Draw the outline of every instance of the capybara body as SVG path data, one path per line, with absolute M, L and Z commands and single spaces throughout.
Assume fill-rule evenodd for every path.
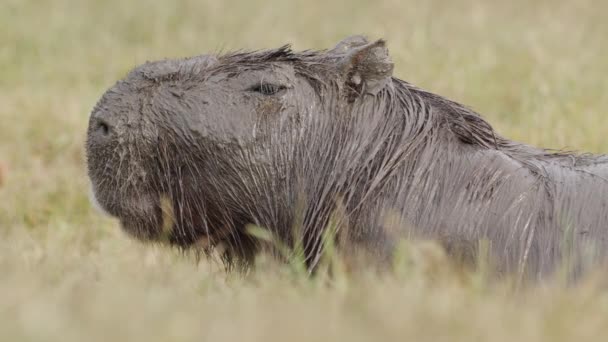
M 125 231 L 145 241 L 165 240 L 185 248 L 204 240 L 209 248 L 221 244 L 231 261 L 248 263 L 263 245 L 246 231 L 249 224 L 265 228 L 288 247 L 301 242 L 306 262 L 312 270 L 318 264 L 327 230 L 332 228 L 338 248 L 348 253 L 360 251 L 375 261 L 388 262 L 399 239 L 434 239 L 443 242 L 449 252 L 455 245 L 476 246 L 479 241 L 488 241 L 491 258 L 499 270 L 534 276 L 548 275 L 567 259 L 574 274 L 582 270 L 587 259 L 602 260 L 608 247 L 608 157 L 583 154 L 556 153 L 501 138 L 481 116 L 468 108 L 393 77 L 393 65 L 383 41 L 370 42 L 359 36 L 346 38 L 331 50 L 294 52 L 287 47 L 263 51 L 201 56 L 185 59 L 153 62 L 137 67 L 104 94 L 91 114 L 87 142 L 87 161 L 94 197 L 103 209 L 120 220 Z

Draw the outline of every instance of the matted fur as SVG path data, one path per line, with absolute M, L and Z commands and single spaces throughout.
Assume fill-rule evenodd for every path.
M 339 249 L 355 252 L 361 250 L 374 259 L 388 261 L 398 239 L 438 239 L 452 251 L 455 245 L 476 246 L 480 239 L 490 242 L 490 254 L 499 270 L 534 276 L 546 275 L 567 259 L 572 274 L 578 274 L 591 261 L 603 261 L 608 245 L 608 157 L 548 151 L 512 141 L 497 134 L 486 120 L 469 108 L 390 76 L 376 92 L 359 92 L 354 87 L 359 83 L 343 62 L 357 36 L 329 51 L 292 52 L 287 46 L 272 50 L 154 62 L 138 67 L 104 95 L 92 114 L 87 147 L 89 174 L 101 205 L 139 238 L 157 240 L 162 235 L 175 245 L 190 246 L 203 238 L 211 246 L 223 244 L 230 260 L 248 262 L 263 245 L 245 232 L 248 223 L 264 227 L 290 246 L 302 240 L 306 260 L 312 269 L 318 263 L 324 232 L 329 226 L 337 229 Z M 290 76 L 307 84 L 302 88 L 297 84 L 283 98 L 258 100 L 256 125 L 230 129 L 246 132 L 248 140 L 236 135 L 221 138 L 202 133 L 182 117 L 194 118 L 204 126 L 210 107 L 214 110 L 213 120 L 232 120 L 231 116 L 252 114 L 229 112 L 230 96 L 207 98 L 198 88 L 215 77 L 231 78 L 252 70 Z M 115 140 L 101 144 L 95 136 L 97 118 L 108 113 L 118 121 L 135 122 Z M 173 231 L 159 234 L 163 213 L 156 199 L 169 198 L 172 204 Z M 285 108 L 296 108 L 285 115 Z

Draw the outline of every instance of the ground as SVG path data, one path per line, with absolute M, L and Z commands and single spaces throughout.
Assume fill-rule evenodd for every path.
M 148 60 L 238 49 L 270 48 L 291 42 L 295 49 L 326 48 L 352 33 L 386 38 L 398 77 L 470 106 L 482 113 L 502 135 L 538 146 L 595 152 L 608 152 L 608 81 L 608 23 L 605 19 L 608 2 L 599 0 L 425 1 L 234 1 L 2 0 L 0 9 L 0 279 L 0 340 L 7 341 L 163 341 L 238 340 L 267 341 L 361 340 L 464 341 L 538 341 L 599 340 L 608 334 L 608 281 L 601 271 L 572 286 L 551 278 L 535 286 L 519 287 L 508 281 L 489 281 L 480 270 L 471 274 L 446 266 L 446 258 L 432 246 L 410 246 L 394 273 L 381 275 L 360 271 L 356 276 L 337 272 L 333 278 L 308 278 L 293 268 L 262 263 L 258 271 L 247 275 L 226 275 L 218 264 L 160 246 L 146 246 L 125 237 L 114 220 L 102 216 L 90 206 L 83 148 L 88 114 L 101 94 L 132 67 Z

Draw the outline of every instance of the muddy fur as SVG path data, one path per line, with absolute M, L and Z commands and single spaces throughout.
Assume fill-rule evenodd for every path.
M 578 274 L 590 264 L 604 260 L 608 241 L 608 157 L 550 151 L 515 142 L 498 135 L 486 120 L 467 107 L 418 88 L 392 75 L 393 66 L 383 41 L 369 42 L 361 36 L 349 37 L 330 50 L 293 52 L 287 46 L 272 50 L 199 56 L 187 59 L 153 62 L 137 67 L 103 95 L 91 115 L 87 143 L 87 159 L 93 191 L 102 209 L 119 218 L 125 231 L 145 241 L 166 240 L 183 248 L 205 242 L 206 248 L 222 245 L 230 261 L 247 264 L 263 245 L 245 231 L 249 224 L 264 227 L 289 246 L 300 240 L 310 269 L 318 264 L 325 230 L 336 229 L 338 247 L 346 252 L 364 251 L 370 258 L 387 263 L 399 239 L 435 239 L 443 242 L 447 251 L 461 256 L 463 248 L 474 250 L 481 240 L 489 242 L 490 254 L 498 270 L 533 277 L 547 275 L 566 262 L 571 274 Z

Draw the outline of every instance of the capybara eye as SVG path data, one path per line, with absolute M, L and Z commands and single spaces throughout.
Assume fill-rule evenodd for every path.
M 286 86 L 268 83 L 259 83 L 252 86 L 248 89 L 249 91 L 256 92 L 260 93 L 264 95 L 274 95 L 283 90 L 287 88 Z

